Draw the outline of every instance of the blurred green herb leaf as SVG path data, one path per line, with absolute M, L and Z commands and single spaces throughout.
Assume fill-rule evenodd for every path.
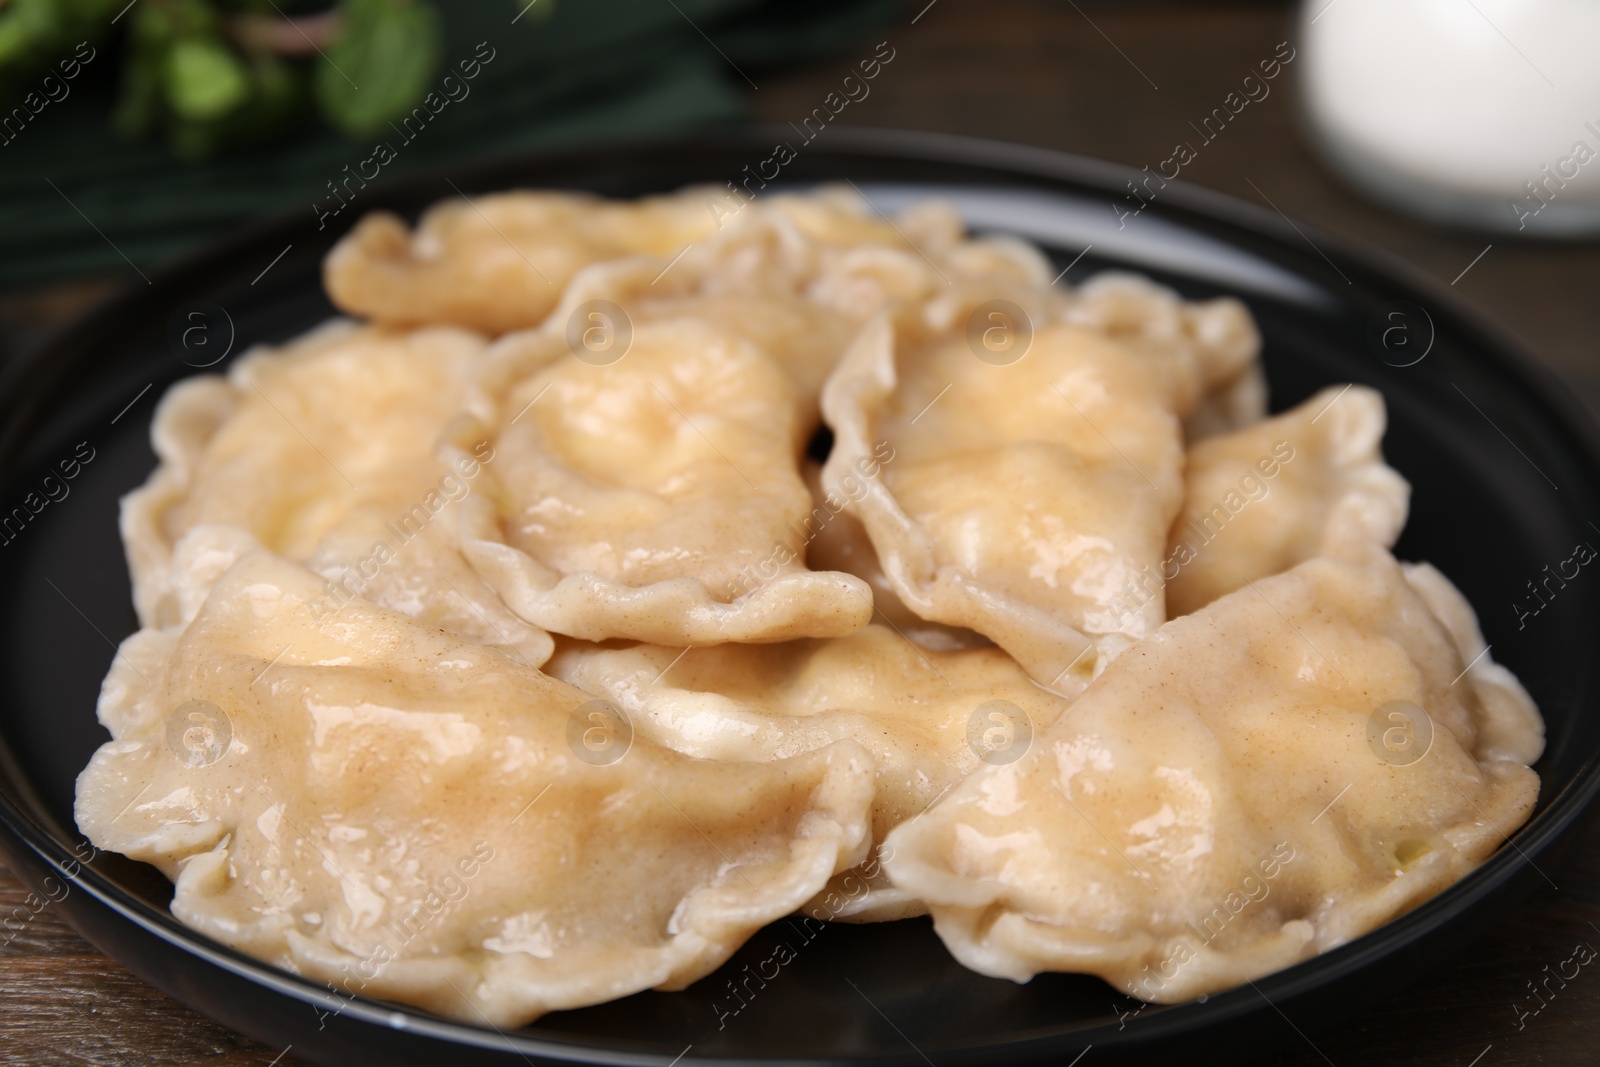
M 101 62 L 121 79 L 112 126 L 125 137 L 164 136 L 180 156 L 195 158 L 274 137 L 314 106 L 331 126 L 351 136 L 365 137 L 404 115 L 422 101 L 439 69 L 444 35 L 440 13 L 429 0 L 134 0 L 0 0 L 0 91 L 40 75 L 84 40 L 118 55 Z M 525 12 L 528 23 L 550 17 L 557 0 L 540 0 Z M 511 0 L 521 12 L 527 0 Z
M 217 118 L 235 109 L 250 96 L 252 85 L 246 69 L 239 59 L 221 40 L 212 38 L 178 41 L 167 53 L 164 74 L 164 88 L 167 101 L 180 120 L 205 120 Z
M 143 0 L 129 12 L 128 37 L 123 58 L 121 91 L 113 116 L 114 127 L 125 136 L 146 136 L 162 131 L 175 154 L 188 159 L 206 158 L 228 148 L 261 142 L 283 131 L 306 101 L 304 65 L 283 59 L 240 39 L 236 16 L 203 0 Z
M 354 136 L 373 133 L 418 104 L 439 65 L 442 31 L 438 14 L 431 5 L 420 0 L 346 0 L 340 6 L 342 25 L 339 37 L 327 51 L 326 60 L 314 67 L 314 91 L 326 117 L 338 128 Z

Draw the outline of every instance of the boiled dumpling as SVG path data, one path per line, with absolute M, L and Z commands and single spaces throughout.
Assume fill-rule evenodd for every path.
M 822 409 L 837 438 L 823 471 L 823 486 L 834 492 L 855 466 L 886 446 L 894 455 L 852 509 L 866 527 L 887 577 L 906 606 L 925 620 L 978 630 L 1016 657 L 1036 680 L 1070 695 L 1117 653 L 1159 626 L 1165 616 L 1159 593 L 1135 612 L 1114 611 L 1112 601 L 1136 574 L 1159 562 L 1182 496 L 1181 412 L 1194 404 L 1200 388 L 1196 365 L 1178 354 L 1132 348 L 1102 333 L 1052 322 L 1049 300 L 1015 289 L 1014 312 L 986 311 L 985 288 L 974 285 L 933 309 L 943 329 L 910 312 L 879 318 L 866 330 L 825 386 Z M 1017 311 L 1035 323 L 1027 340 L 1013 331 L 1014 349 L 990 353 L 981 343 L 987 329 L 1012 329 Z M 1005 324 L 986 327 L 987 315 L 1009 315 Z
M 778 363 L 741 333 L 693 316 L 639 324 L 624 358 L 601 366 L 559 352 L 507 394 L 495 447 L 491 493 L 469 501 L 462 530 L 463 550 L 478 572 L 523 619 L 545 629 L 590 640 L 629 638 L 674 646 L 850 634 L 868 622 L 872 612 L 871 589 L 852 575 L 807 571 L 798 533 L 812 503 L 798 470 L 810 430 L 795 384 Z
M 576 687 L 610 699 L 631 715 L 639 734 L 687 755 L 710 760 L 772 760 L 820 749 L 842 739 L 856 740 L 873 755 L 877 781 L 872 816 L 874 841 L 881 842 L 891 829 L 917 816 L 985 760 L 1004 760 L 1024 752 L 1032 730 L 1052 723 L 1068 703 L 1033 684 L 1009 656 L 995 648 L 943 651 L 921 649 L 887 626 L 874 624 L 849 637 L 758 646 L 730 645 L 686 650 L 644 645 L 617 649 L 563 641 L 546 670 Z M 923 913 L 916 898 L 889 884 L 875 855 L 863 867 L 841 875 L 809 905 L 811 913 L 833 920 L 878 921 Z
M 227 377 L 201 376 L 174 386 L 158 409 L 151 436 L 162 466 L 123 503 L 122 526 L 140 619 L 148 626 L 168 626 L 180 619 L 174 600 L 173 552 L 180 539 L 198 527 L 234 526 L 271 550 L 310 566 L 328 580 L 321 606 L 331 613 L 357 595 L 486 643 L 506 645 L 534 666 L 550 654 L 550 639 L 508 611 L 462 558 L 453 541 L 454 514 L 462 500 L 480 491 L 495 454 L 475 413 L 488 413 L 477 383 L 485 350 L 481 337 L 450 327 L 399 333 L 334 321 L 279 349 L 262 349 L 235 363 Z
M 390 212 L 369 212 L 334 248 L 324 264 L 324 281 L 331 299 L 342 311 L 393 326 L 453 324 L 493 335 L 538 324 L 556 304 L 575 272 L 592 263 L 646 252 L 670 256 L 715 230 L 717 217 L 706 205 L 715 190 L 693 188 L 674 195 L 613 202 L 585 194 L 525 191 L 439 201 L 423 215 L 414 232 Z
M 1237 429 L 1262 419 L 1266 413 L 1266 384 L 1259 361 L 1261 338 L 1247 308 L 1237 299 L 1226 297 L 1202 301 L 1183 301 L 1175 292 L 1140 275 L 1117 271 L 1101 272 L 1069 295 L 1062 318 L 1072 325 L 1098 330 L 1136 348 L 1178 355 L 1197 367 L 1201 392 L 1197 403 L 1184 411 L 1186 436 L 1191 440 Z
M 1353 385 L 1327 388 L 1289 412 L 1241 430 L 1212 437 L 1192 446 L 1187 457 L 1185 507 L 1172 529 L 1168 555 L 1162 565 L 1168 611 L 1174 615 L 1189 613 L 1222 595 L 1319 555 L 1358 559 L 1393 546 L 1404 525 L 1409 501 L 1409 483 L 1383 461 L 1380 449 L 1386 421 L 1382 396 L 1369 388 Z M 1130 601 L 1140 595 L 1137 587 L 1129 590 Z
M 1013 765 L 981 768 L 920 819 L 892 833 L 883 849 L 892 881 L 929 904 L 939 936 L 964 964 L 986 974 L 1022 981 L 1041 971 L 1086 971 L 1146 1001 L 1175 1002 L 1224 989 L 1341 945 L 1435 895 L 1489 857 L 1528 816 L 1538 796 L 1538 778 L 1527 765 L 1542 749 L 1542 725 L 1529 697 L 1508 673 L 1491 665 L 1464 670 L 1477 630 L 1464 603 L 1436 571 L 1406 573 L 1388 557 L 1362 563 L 1316 558 L 1172 621 L 1118 658 Z M 1433 612 L 1439 603 L 1458 617 L 1444 623 Z
M 264 960 L 369 997 L 402 1001 L 469 1022 L 514 1028 L 548 1011 L 598 1003 L 648 988 L 678 989 L 716 968 L 755 930 L 794 911 L 867 853 L 873 785 L 871 758 L 848 739 L 789 759 L 758 763 L 695 761 L 664 749 L 603 702 L 488 649 L 357 599 L 332 623 L 318 621 L 319 578 L 259 550 L 228 569 L 188 627 L 141 631 L 126 641 L 103 687 L 99 717 L 113 734 L 78 780 L 76 820 L 95 845 L 156 865 L 176 883 L 172 912 L 190 927 Z

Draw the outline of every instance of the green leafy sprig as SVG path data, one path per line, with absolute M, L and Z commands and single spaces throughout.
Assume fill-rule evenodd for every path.
M 0 0 L 0 90 L 18 83 L 82 41 L 118 46 L 120 87 L 111 122 L 119 132 L 130 137 L 163 137 L 180 157 L 199 158 L 278 137 L 315 113 L 337 130 L 357 139 L 378 131 L 419 103 L 440 68 L 443 33 L 441 16 L 430 0 L 340 0 L 296 3 L 291 0 L 133 0 Z

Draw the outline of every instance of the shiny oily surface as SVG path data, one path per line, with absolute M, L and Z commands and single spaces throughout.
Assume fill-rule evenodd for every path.
M 145 630 L 128 640 L 104 687 L 100 715 L 115 740 L 102 748 L 80 779 L 77 822 L 98 846 L 153 863 L 176 882 L 173 914 L 203 932 L 318 981 L 493 1026 L 518 1026 L 545 1012 L 692 981 L 716 968 L 755 930 L 792 912 L 867 850 L 872 782 L 870 757 L 849 740 L 792 759 L 757 763 L 690 761 L 660 748 L 645 737 L 607 735 L 599 747 L 569 741 L 596 728 L 584 713 L 590 697 L 504 655 L 357 599 L 326 626 L 312 610 L 323 591 L 315 574 L 257 551 L 230 566 L 184 630 Z
M 1168 553 L 1160 569 L 1172 615 L 1189 614 L 1222 595 L 1316 557 L 1359 558 L 1369 546 L 1392 548 L 1404 527 L 1411 490 L 1404 478 L 1382 461 L 1381 444 L 1387 420 L 1381 393 L 1355 385 L 1328 388 L 1279 416 L 1198 442 L 1187 454 L 1185 504 L 1171 531 Z
M 150 434 L 163 465 L 123 505 L 119 524 L 132 571 L 134 603 L 145 626 L 168 626 L 192 614 L 207 585 L 192 586 L 190 606 L 179 603 L 183 570 L 198 567 L 215 576 L 237 553 L 217 552 L 219 540 L 251 541 L 324 574 L 330 583 L 316 603 L 327 614 L 357 596 L 482 642 L 513 647 L 532 665 L 543 661 L 550 651 L 549 637 L 513 615 L 471 570 L 446 530 L 495 452 L 477 417 L 487 413 L 472 389 L 486 357 L 482 338 L 451 327 L 404 332 L 334 320 L 280 347 L 258 346 L 232 365 L 226 377 L 209 373 L 186 379 L 161 399 Z M 436 451 L 440 432 L 459 438 L 461 446 L 442 456 Z
M 1459 646 L 1440 615 L 1467 620 L 1466 641 L 1476 638 L 1476 625 L 1454 588 L 1432 571 L 1421 595 L 1380 550 L 1360 564 L 1319 558 L 1230 594 L 1194 614 L 1176 619 L 1124 653 L 1012 764 L 981 768 L 918 821 L 893 831 L 883 847 L 891 880 L 928 902 L 939 934 L 959 959 L 981 972 L 1022 981 L 1045 969 L 1090 970 L 1140 999 L 1171 1003 L 1209 994 L 1344 943 L 1460 878 L 1502 843 L 1502 828 L 1523 822 L 1538 795 L 1538 777 L 1527 767 L 1543 750 L 1543 724 L 1525 691 L 1486 655 L 1480 640 Z
M 1052 722 L 1068 702 L 1034 685 L 1012 659 L 994 647 L 942 651 L 917 648 L 888 625 L 875 623 L 848 637 L 765 646 L 723 645 L 681 656 L 678 649 L 648 646 L 614 649 L 563 643 L 546 671 L 586 691 L 603 694 L 630 713 L 638 730 L 674 750 L 706 759 L 766 760 L 822 748 L 839 739 L 855 739 L 873 754 L 876 784 L 873 800 L 873 840 L 880 843 L 891 829 L 920 815 L 992 753 L 983 735 L 998 728 L 997 739 L 1025 746 L 1026 738 L 1004 735 L 1014 722 Z M 925 913 L 920 901 L 880 875 L 881 854 L 869 859 L 867 872 L 855 872 L 866 891 L 853 892 L 848 873 L 837 878 L 807 907 L 808 913 L 843 921 L 881 921 Z

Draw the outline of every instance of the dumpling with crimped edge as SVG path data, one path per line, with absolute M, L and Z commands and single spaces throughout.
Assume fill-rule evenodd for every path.
M 525 190 L 438 201 L 423 214 L 414 231 L 391 212 L 373 212 L 365 215 L 326 257 L 323 274 L 330 299 L 344 312 L 392 326 L 457 325 L 492 335 L 537 325 L 557 302 L 574 274 L 589 264 L 637 254 L 672 255 L 715 230 L 717 219 L 706 203 L 719 192 L 710 188 L 691 188 L 675 194 L 628 201 L 607 200 L 589 194 Z
M 261 348 L 237 362 L 225 377 L 203 376 L 180 383 L 160 402 L 151 433 L 160 464 L 144 486 L 125 497 L 120 521 L 142 623 L 166 627 L 181 619 L 175 600 L 174 550 L 187 533 L 203 527 L 234 527 L 274 552 L 308 564 L 329 581 L 322 601 L 329 612 L 358 595 L 475 639 L 514 648 L 532 665 L 543 661 L 550 651 L 550 639 L 509 612 L 462 559 L 451 538 L 452 512 L 475 490 L 494 455 L 473 412 L 488 412 L 474 381 L 482 368 L 484 342 L 474 334 L 448 327 L 399 333 L 335 321 L 278 348 Z
M 1141 275 L 1120 271 L 1105 271 L 1093 277 L 1065 297 L 1064 322 L 1097 330 L 1137 348 L 1180 354 L 1198 369 L 1200 397 L 1184 411 L 1186 437 L 1192 441 L 1255 423 L 1266 416 L 1266 382 L 1259 362 L 1262 340 L 1246 305 L 1231 296 L 1201 301 L 1184 301 L 1176 292 Z
M 981 973 L 1023 981 L 1042 971 L 1090 972 L 1147 1001 L 1175 1002 L 1225 989 L 1344 944 L 1440 892 L 1488 858 L 1533 810 L 1540 782 L 1527 765 L 1542 749 L 1542 725 L 1533 703 L 1509 675 L 1486 667 L 1466 672 L 1462 636 L 1434 615 L 1441 575 L 1414 586 L 1392 558 L 1363 563 L 1318 559 L 1223 597 L 1194 614 L 1173 620 L 1115 660 L 1015 764 L 978 770 L 919 820 L 889 835 L 885 865 L 893 882 L 929 903 L 938 933 L 958 959 Z
M 1431 612 L 1448 630 L 1462 661 L 1467 664 L 1466 675 L 1484 708 L 1474 753 L 1482 760 L 1515 760 L 1531 766 L 1539 759 L 1544 747 L 1544 724 L 1534 702 L 1513 673 L 1490 657 L 1475 612 L 1460 591 L 1438 570 L 1428 563 L 1402 563 L 1408 585 L 1426 602 Z
M 844 635 L 865 626 L 873 612 L 870 588 L 852 575 L 806 570 L 799 530 L 812 505 L 798 466 L 812 428 L 793 381 L 765 351 L 739 332 L 696 316 L 637 324 L 625 357 L 602 366 L 561 351 L 509 391 L 502 405 L 488 491 L 466 501 L 460 537 L 464 555 L 511 609 L 536 627 L 589 640 L 625 638 L 679 646 Z
M 1049 295 L 1015 288 L 1006 299 L 1031 323 L 1031 338 L 1017 355 L 987 352 L 973 332 L 983 330 L 993 286 L 959 287 L 918 314 L 910 310 L 874 320 L 824 386 L 823 412 L 836 437 L 821 479 L 830 492 L 883 441 L 894 453 L 851 510 L 865 525 L 887 577 L 906 606 L 926 620 L 979 631 L 1012 654 L 1037 681 L 1071 695 L 1119 651 L 1158 627 L 1165 616 L 1158 596 L 1135 612 L 1114 611 L 1112 601 L 1131 577 L 1160 561 L 1181 497 L 1183 455 L 1180 416 L 1199 396 L 1198 368 L 1184 353 L 1132 348 L 1100 332 L 1060 324 Z
M 1385 463 L 1380 450 L 1387 419 L 1381 394 L 1361 385 L 1327 387 L 1294 409 L 1269 420 L 1196 443 L 1188 452 L 1184 509 L 1173 526 L 1167 556 L 1161 567 L 1169 614 L 1188 614 L 1221 595 L 1320 555 L 1359 560 L 1395 545 L 1407 518 L 1410 484 Z M 1130 601 L 1142 595 L 1137 587 L 1129 592 Z
M 960 216 L 951 205 L 935 198 L 916 202 L 892 218 L 881 215 L 855 188 L 832 184 L 802 195 L 772 194 L 741 204 L 711 204 L 718 216 L 719 228 L 666 261 L 657 254 L 595 265 L 574 276 L 572 287 L 563 297 L 565 306 L 595 298 L 610 298 L 631 307 L 634 302 L 665 298 L 799 296 L 859 323 L 891 302 L 920 302 L 961 279 L 984 279 L 1012 285 L 1046 286 L 1052 277 L 1048 261 L 1033 245 L 1003 236 L 969 237 Z
M 661 747 L 584 693 L 487 648 L 358 600 L 332 624 L 319 624 L 311 608 L 322 583 L 300 567 L 256 551 L 224 573 L 188 628 L 141 631 L 125 642 L 103 687 L 99 716 L 112 733 L 78 780 L 77 823 L 96 845 L 156 865 L 176 882 L 172 912 L 200 932 L 269 962 L 369 997 L 401 1001 L 469 1022 L 513 1028 L 549 1011 L 603 1002 L 647 988 L 679 989 L 717 967 L 757 928 L 792 912 L 865 855 L 870 839 L 872 760 L 858 745 L 846 740 L 790 759 L 758 763 L 695 761 Z
M 1049 724 L 1068 702 L 1036 686 L 1008 655 L 995 648 L 941 651 L 920 649 L 887 626 L 874 624 L 849 637 L 768 645 L 725 645 L 685 650 L 644 644 L 616 649 L 563 640 L 545 670 L 580 689 L 606 697 L 631 714 L 636 732 L 685 755 L 714 760 L 772 760 L 817 750 L 844 738 L 857 741 L 873 755 L 877 780 L 872 817 L 874 842 L 881 842 L 891 829 L 918 815 L 986 759 L 1003 760 L 1025 750 L 1027 723 Z M 861 867 L 838 876 L 806 909 L 824 919 L 857 922 L 884 921 L 924 913 L 920 901 L 887 882 L 876 854 Z

